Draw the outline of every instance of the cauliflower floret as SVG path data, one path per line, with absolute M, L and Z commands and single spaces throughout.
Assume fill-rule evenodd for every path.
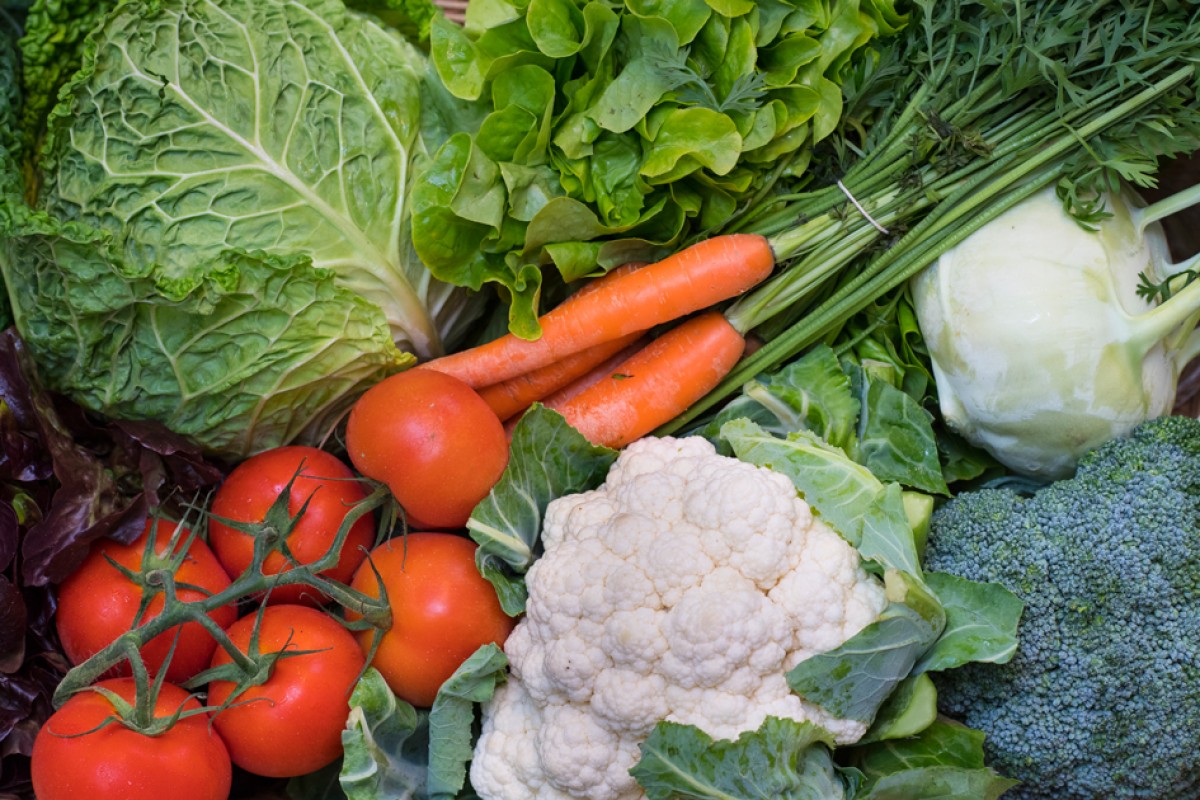
M 550 799 L 622 800 L 644 797 L 628 771 L 639 759 L 639 746 L 661 719 L 694 725 L 719 739 L 759 727 L 768 715 L 815 722 L 832 732 L 838 744 L 854 742 L 865 733 L 865 723 L 835 719 L 790 691 L 785 673 L 808 656 L 837 647 L 876 619 L 886 604 L 882 585 L 862 568 L 857 552 L 813 515 L 786 476 L 718 454 L 706 439 L 691 437 L 642 439 L 626 448 L 599 489 L 554 500 L 544 516 L 544 554 L 527 573 L 528 612 L 505 644 L 513 677 L 485 706 L 483 729 L 471 768 L 472 785 L 486 800 Z

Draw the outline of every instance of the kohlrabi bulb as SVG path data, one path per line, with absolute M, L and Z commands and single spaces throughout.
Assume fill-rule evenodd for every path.
M 1051 479 L 1069 475 L 1079 455 L 1105 441 L 1128 432 L 1141 420 L 1170 413 L 1182 363 L 1196 351 L 1196 336 L 1187 337 L 1186 329 L 1195 326 L 1200 302 L 1200 280 L 1156 308 L 1137 295 L 1140 272 L 1159 280 L 1171 271 L 1165 237 L 1156 222 L 1146 223 L 1128 197 L 1107 197 L 1112 217 L 1101 222 L 1096 232 L 1086 230 L 1068 215 L 1052 187 L 1006 212 L 948 252 L 913 280 L 913 296 L 920 326 L 931 354 L 942 414 L 953 429 L 1015 471 Z

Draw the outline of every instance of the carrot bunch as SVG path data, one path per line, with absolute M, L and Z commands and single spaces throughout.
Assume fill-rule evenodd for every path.
M 770 276 L 776 262 L 769 240 L 754 234 L 732 234 L 709 238 L 651 265 L 626 265 L 593 282 L 541 317 L 542 336 L 530 341 L 509 334 L 480 346 L 427 362 L 420 367 L 450 374 L 477 389 L 502 420 L 511 420 L 537 401 L 559 412 L 594 443 L 619 448 L 670 421 L 714 388 L 741 358 L 745 348 L 744 336 L 712 305 L 741 294 Z M 659 335 L 651 337 L 650 330 L 683 319 Z

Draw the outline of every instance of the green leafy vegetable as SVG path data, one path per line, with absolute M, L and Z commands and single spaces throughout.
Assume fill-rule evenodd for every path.
M 428 793 L 431 798 L 456 798 L 466 782 L 466 767 L 472 756 L 476 705 L 491 699 L 498 684 L 507 678 L 508 661 L 503 651 L 496 644 L 488 644 L 481 647 L 467 659 L 439 689 L 429 715 L 430 747 Z
M 994 800 L 1019 782 L 998 775 L 984 763 L 983 733 L 940 718 L 916 736 L 852 748 L 842 753 L 844 759 L 863 774 L 865 781 L 861 792 L 856 797 L 862 800 L 915 800 L 929 798 L 940 800 Z
M 756 798 L 794 800 L 994 800 L 1018 782 L 1000 776 L 985 765 L 982 734 L 946 720 L 935 720 L 915 736 L 841 749 L 831 755 L 827 733 L 810 724 L 769 717 L 758 730 L 745 733 L 735 741 L 714 741 L 696 727 L 660 722 L 642 747 L 642 758 L 632 771 L 650 800 L 752 800 Z
M 775 372 L 757 376 L 743 387 L 742 394 L 730 401 L 701 431 L 707 438 L 718 439 L 723 422 L 739 418 L 749 418 L 778 437 L 804 429 L 845 452 L 848 457 L 863 466 L 880 481 L 894 481 L 921 490 L 946 495 L 948 491 L 939 460 L 932 418 L 913 398 L 889 382 L 890 373 L 865 367 L 852 361 L 840 361 L 831 347 L 818 344 L 799 358 Z
M 349 800 L 374 800 L 381 797 L 406 798 L 423 797 L 427 783 L 427 765 L 429 758 L 429 719 L 427 713 L 418 711 L 394 695 L 377 669 L 369 668 L 355 687 L 350 699 L 351 711 L 342 738 L 345 751 L 339 778 L 341 786 Z
M 472 317 L 474 303 L 463 291 L 433 279 L 411 250 L 407 187 L 443 139 L 458 107 L 432 84 L 426 57 L 399 36 L 332 0 L 210 3 L 133 2 L 119 7 L 83 46 L 82 66 L 49 119 L 46 145 L 33 169 L 40 184 L 34 208 L 12 201 L 12 217 L 0 222 L 0 268 L 18 313 L 16 322 L 49 385 L 90 409 L 120 418 L 155 418 L 216 452 L 235 457 L 293 440 L 315 441 L 326 435 L 357 392 L 417 357 L 440 354 Z
M 356 686 L 350 700 L 351 711 L 343 737 L 345 752 L 338 780 L 348 800 L 379 800 L 383 798 L 426 798 L 444 800 L 460 797 L 466 781 L 466 769 L 472 755 L 476 705 L 489 699 L 506 676 L 507 659 L 498 646 L 489 643 L 472 654 L 441 687 L 430 710 L 419 710 L 395 696 L 377 670 L 369 667 Z
M 869 730 L 857 744 L 868 744 L 872 742 L 906 738 L 913 736 L 927 729 L 937 719 L 937 692 L 931 678 L 924 673 L 910 675 L 897 684 L 885 702 L 881 705 Z
M 28 5 L 21 46 L 24 69 L 20 85 L 27 100 L 20 122 L 21 135 L 31 152 L 45 135 L 46 119 L 57 99 L 59 90 L 81 66 L 83 39 L 98 28 L 118 4 L 117 0 L 34 0 L 16 6 Z M 369 13 L 410 37 L 426 38 L 432 18 L 440 12 L 432 0 L 352 0 L 347 5 Z
M 470 535 L 479 545 L 476 558 L 480 571 L 496 588 L 504 611 L 515 616 L 523 611 L 527 595 L 522 576 L 536 558 L 545 508 L 554 498 L 591 489 L 602 483 L 617 455 L 612 449 L 592 445 L 560 415 L 536 404 L 519 421 L 513 432 L 510 461 L 503 475 L 488 497 L 477 506 L 467 524 Z
M 920 656 L 928 650 L 939 637 L 945 624 L 945 613 L 938 600 L 918 582 L 903 573 L 891 571 L 884 576 L 889 603 L 877 620 L 838 648 L 806 659 L 788 673 L 789 686 L 808 701 L 817 704 L 836 717 L 870 722 L 898 684 L 909 675 Z
M 450 143 L 417 188 L 423 213 L 414 216 L 414 241 L 418 252 L 439 278 L 474 288 L 488 282 L 499 284 L 511 303 L 510 326 L 518 335 L 535 338 L 542 266 L 551 260 L 566 281 L 609 268 L 623 260 L 652 258 L 702 230 L 724 223 L 738 205 L 766 190 L 781 174 L 804 175 L 814 146 L 835 130 L 843 109 L 840 82 L 859 62 L 870 59 L 874 41 L 896 32 L 904 21 L 891 0 L 816 0 L 805 4 L 634 0 L 614 4 L 594 0 L 472 3 L 465 28 L 434 19 L 430 43 L 437 70 L 452 93 L 481 105 L 488 115 L 471 141 Z M 477 198 L 487 198 L 488 219 L 479 219 Z
M 1015 654 L 1018 642 L 1017 627 L 1024 605 L 1018 597 L 997 584 L 972 582 L 946 573 L 930 572 L 925 575 L 926 583 L 938 597 L 946 611 L 946 627 L 935 647 L 927 651 L 915 668 L 919 671 L 939 671 L 960 666 L 968 662 L 1007 663 Z
M 819 726 L 769 716 L 758 730 L 745 733 L 733 741 L 716 741 L 695 727 L 666 722 L 658 723 L 648 739 L 641 746 L 641 759 L 631 771 L 650 800 L 670 800 L 677 798 L 723 800 L 833 800 L 850 797 L 826 745 L 831 743 L 830 735 Z
M 21 87 L 25 100 L 18 127 L 24 148 L 31 157 L 45 135 L 46 119 L 54 105 L 60 89 L 80 66 L 83 39 L 98 26 L 115 4 L 113 0 L 33 0 L 25 19 L 24 34 L 20 42 L 23 70 L 20 82 L 11 85 Z
M 351 0 L 348 5 L 358 10 L 370 13 L 386 24 L 398 30 L 410 39 L 427 39 L 432 20 L 443 11 L 433 0 Z
M 932 424 L 933 416 L 906 393 L 885 380 L 874 378 L 869 370 L 854 369 L 854 384 L 862 398 L 856 459 L 866 466 L 882 481 L 896 481 L 920 490 L 943 495 L 949 494 L 938 457 L 937 442 Z
M 5 198 L 19 195 L 21 188 L 17 176 L 22 148 L 18 132 L 18 122 L 22 106 L 19 88 L 19 77 L 21 72 L 19 51 L 17 45 L 18 29 L 15 22 L 0 8 L 0 227 L 2 227 L 7 214 Z M 0 301 L 0 325 L 7 328 L 11 323 L 11 312 L 8 299 L 5 295 Z
M 721 445 L 720 432 L 724 422 L 741 418 L 749 419 L 776 436 L 784 437 L 793 432 L 809 430 L 832 446 L 853 452 L 861 403 L 852 390 L 849 378 L 831 348 L 818 346 L 776 372 L 758 376 L 743 387 L 742 394 L 729 402 L 702 430 L 703 435 Z

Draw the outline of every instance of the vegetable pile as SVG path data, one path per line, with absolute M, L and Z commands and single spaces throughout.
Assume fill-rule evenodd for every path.
M 1200 8 L 1167 0 L 1052 0 L 1039 4 L 958 0 L 470 0 L 460 25 L 427 0 L 0 0 L 0 592 L 0 796 L 31 800 L 102 797 L 226 800 L 825 798 L 829 800 L 1200 797 L 1196 748 L 1200 421 L 1172 415 L 1181 378 L 1200 351 L 1200 268 L 1164 231 L 1194 223 L 1200 185 L 1154 192 L 1172 157 L 1200 151 Z

